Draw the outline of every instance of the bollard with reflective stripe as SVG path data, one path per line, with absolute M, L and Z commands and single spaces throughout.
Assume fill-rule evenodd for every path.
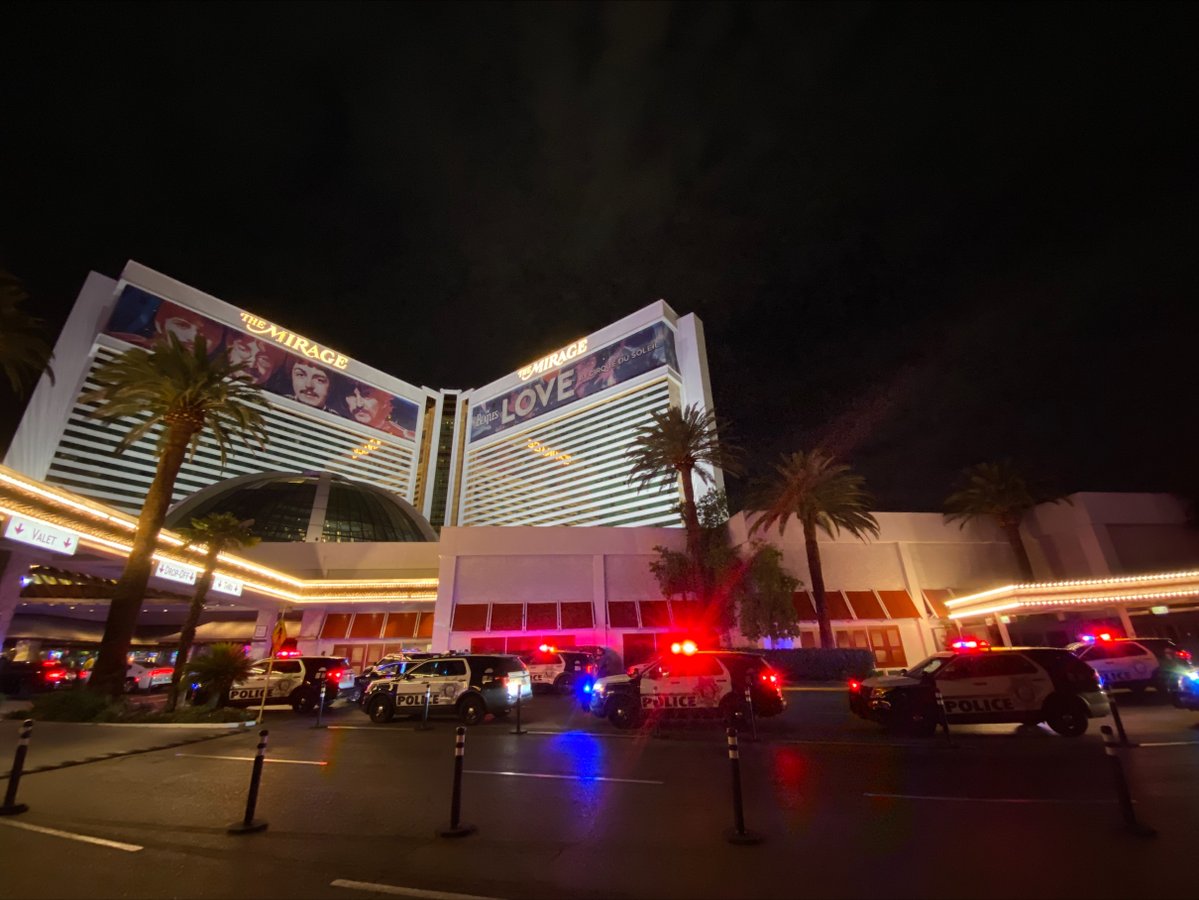
M 943 729 L 947 746 L 954 747 L 955 745 L 953 741 L 949 726 L 947 710 L 942 693 L 939 687 L 935 687 L 935 698 L 939 716 L 939 724 Z
M 429 722 L 429 712 L 431 700 L 431 685 L 426 683 L 422 720 L 415 726 L 415 730 L 422 731 L 431 730 L 431 726 Z
M 265 830 L 268 826 L 267 821 L 254 819 L 254 816 L 263 766 L 269 731 L 264 729 L 259 734 L 260 738 L 253 764 L 251 780 L 244 817 L 242 821 L 234 823 L 227 828 L 227 834 L 244 834 L 253 833 Z
M 1156 830 L 1139 822 L 1136 815 L 1128 782 L 1119 753 L 1117 744 L 1113 737 L 1113 732 L 1111 726 L 1103 725 L 1100 730 L 1103 737 L 1105 754 L 1109 759 L 1118 801 L 1120 806 L 1124 824 L 1131 833 L 1139 837 L 1157 837 Z
M 522 735 L 528 732 L 522 728 L 521 720 L 521 700 L 523 692 L 522 686 L 518 684 L 518 688 L 516 700 L 516 720 L 515 727 L 510 733 L 514 735 Z
M 1119 739 L 1120 744 L 1126 747 L 1132 746 L 1128 739 L 1123 723 L 1122 718 L 1117 701 L 1104 687 L 1103 692 L 1107 698 L 1109 703 L 1110 712 L 1114 722 Z
M 20 814 L 28 810 L 27 804 L 16 802 L 17 792 L 22 774 L 33 727 L 33 721 L 27 718 L 22 724 L 6 791 L 4 802 L 0 809 L 0 815 L 15 815 Z
M 446 828 L 440 829 L 436 832 L 439 837 L 462 837 L 473 833 L 477 830 L 475 826 L 460 822 L 461 790 L 461 781 L 463 769 L 466 727 L 458 726 L 455 735 L 454 770 L 452 790 L 450 825 Z
M 742 845 L 751 845 L 761 843 L 763 838 L 760 834 L 745 829 L 741 784 L 739 746 L 736 728 L 729 727 L 726 732 L 728 752 L 732 774 L 732 781 L 734 816 L 734 828 L 725 831 L 725 838 L 731 843 Z
M 326 704 L 327 690 L 327 669 L 323 667 L 318 670 L 317 678 L 320 683 L 320 690 L 318 699 L 317 720 L 315 728 L 322 728 L 323 710 Z

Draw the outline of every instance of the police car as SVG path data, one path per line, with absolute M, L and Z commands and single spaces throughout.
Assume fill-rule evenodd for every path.
M 731 722 L 738 722 L 746 710 L 745 691 L 749 687 L 756 715 L 769 716 L 780 714 L 786 707 L 780 675 L 760 655 L 730 651 L 699 651 L 692 641 L 672 644 L 670 654 L 634 672 L 597 679 L 592 688 L 591 712 L 598 717 L 607 718 L 618 728 L 637 727 L 646 717 L 721 717 Z
M 422 661 L 438 657 L 440 654 L 420 652 L 409 654 L 390 654 L 382 658 L 373 665 L 366 668 L 363 673 L 355 678 L 355 698 L 360 704 L 368 692 L 373 682 L 387 678 L 394 678 L 399 676 Z
M 1176 694 L 1179 677 L 1192 669 L 1190 654 L 1179 648 L 1170 640 L 1158 638 L 1114 638 L 1110 633 L 1102 632 L 1095 635 L 1086 635 L 1082 641 L 1069 645 L 1068 649 L 1098 672 L 1107 688 L 1126 688 L 1139 693 L 1151 686 L 1160 693 Z
M 559 650 L 552 645 L 542 644 L 537 651 L 520 657 L 529 671 L 534 691 L 543 690 L 551 690 L 559 694 L 570 694 L 578 680 L 594 674 L 594 657 L 585 651 L 571 649 Z
M 226 702 L 230 706 L 248 707 L 262 703 L 264 696 L 268 704 L 290 704 L 297 713 L 306 713 L 315 709 L 320 700 L 321 685 L 318 677 L 321 669 L 325 670 L 325 691 L 326 705 L 331 704 L 340 694 L 351 695 L 355 686 L 353 670 L 345 659 L 333 657 L 285 656 L 272 660 L 266 659 L 255 662 L 247 678 L 234 684 L 229 691 Z M 207 698 L 202 688 L 194 699 L 197 704 L 203 704 Z
M 398 677 L 381 679 L 371 685 L 361 704 L 362 709 L 376 724 L 389 722 L 398 714 L 423 714 L 427 701 L 430 714 L 455 713 L 464 725 L 477 725 L 489 714 L 506 716 L 518 697 L 529 698 L 532 693 L 530 676 L 522 661 L 516 656 L 463 654 L 446 656 L 424 661 L 410 668 Z
M 1096 672 L 1064 648 L 989 648 L 984 641 L 956 641 L 954 649 L 933 655 L 899 675 L 874 677 L 850 682 L 849 703 L 851 710 L 861 717 L 892 727 L 905 727 L 931 734 L 940 720 L 935 693 L 941 692 L 948 722 L 965 724 L 994 723 L 1048 724 L 1057 734 L 1074 737 L 1086 732 L 1089 719 L 1109 715 L 1109 705 Z

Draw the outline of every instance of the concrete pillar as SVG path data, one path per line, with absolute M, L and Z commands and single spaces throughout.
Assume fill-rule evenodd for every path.
M 592 599 L 594 622 L 594 628 L 597 642 L 606 647 L 611 647 L 608 632 L 608 624 L 606 590 L 605 556 L 601 554 L 593 556 L 593 592 Z
M 1117 612 L 1121 622 L 1126 637 L 1134 639 L 1137 635 L 1133 623 L 1125 606 L 1121 604 L 1116 607 Z
M 250 654 L 251 658 L 256 660 L 267 657 L 271 650 L 271 638 L 280 610 L 276 609 L 265 609 L 258 612 Z
M 1003 646 L 1007 647 L 1011 647 L 1012 643 L 1007 626 L 1001 615 L 996 614 L 994 619 L 1002 641 Z
M 920 654 L 912 662 L 932 653 L 937 649 L 933 631 L 933 622 L 925 611 L 927 606 L 923 593 L 923 587 L 907 545 L 902 542 L 896 542 L 895 546 L 906 589 L 920 615 L 916 629 L 920 642 Z
M 450 632 L 454 603 L 457 556 L 451 555 L 440 555 L 438 590 L 434 613 L 434 624 L 430 648 L 433 652 L 444 652 L 450 649 Z
M 19 551 L 0 551 L 0 647 L 2 647 L 7 635 L 12 618 L 20 604 L 20 594 L 23 586 L 21 580 L 28 572 L 34 557 Z

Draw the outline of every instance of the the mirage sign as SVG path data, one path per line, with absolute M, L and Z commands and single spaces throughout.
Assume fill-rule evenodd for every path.
M 541 375 L 509 393 L 478 405 L 472 411 L 470 438 L 475 441 L 525 423 L 541 415 L 662 366 L 678 368 L 673 331 L 664 323 L 658 322 L 621 340 Z

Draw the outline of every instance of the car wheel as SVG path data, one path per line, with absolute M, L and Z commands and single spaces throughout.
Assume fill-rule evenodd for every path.
M 291 704 L 294 711 L 300 714 L 306 714 L 312 712 L 315 708 L 320 699 L 312 692 L 298 690 L 291 695 Z
M 377 724 L 384 724 L 389 722 L 393 719 L 395 710 L 389 698 L 385 697 L 379 697 L 371 701 L 368 708 L 368 713 L 371 721 Z
M 124 684 L 124 693 L 137 693 L 137 682 L 135 678 L 126 678 Z
M 573 683 L 573 679 L 570 675 L 562 674 L 553 682 L 553 688 L 556 693 L 562 695 L 566 695 L 572 693 Z
M 637 707 L 633 697 L 625 695 L 619 695 L 612 698 L 609 702 L 608 717 L 612 724 L 618 728 L 627 729 L 637 726 L 639 717 Z
M 459 717 L 462 724 L 468 726 L 473 726 L 482 722 L 486 715 L 486 708 L 481 698 L 473 695 L 468 695 L 459 702 Z
M 1085 733 L 1088 727 L 1088 717 L 1086 708 L 1082 701 L 1077 698 L 1056 698 L 1048 704 L 1046 720 L 1051 729 L 1060 735 L 1067 737 L 1077 737 Z

